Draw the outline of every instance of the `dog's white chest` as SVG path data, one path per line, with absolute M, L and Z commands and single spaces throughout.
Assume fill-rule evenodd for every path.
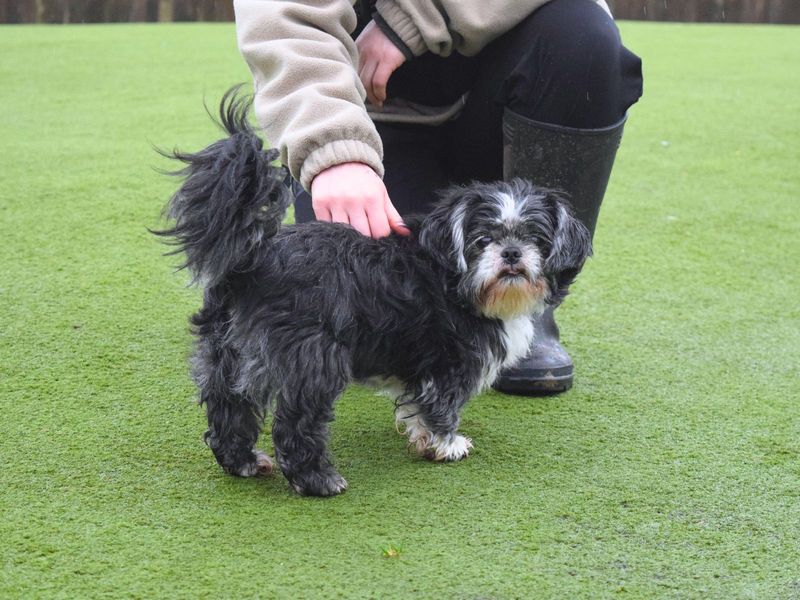
M 503 338 L 506 352 L 504 358 L 496 357 L 490 352 L 488 353 L 490 358 L 484 371 L 483 387 L 490 386 L 498 377 L 502 369 L 513 366 L 529 353 L 533 340 L 534 332 L 533 323 L 530 316 L 520 316 L 503 322 Z
M 534 334 L 533 321 L 528 315 L 518 317 L 504 322 L 505 337 L 506 345 L 506 356 L 501 367 L 507 367 L 512 366 L 529 353 Z

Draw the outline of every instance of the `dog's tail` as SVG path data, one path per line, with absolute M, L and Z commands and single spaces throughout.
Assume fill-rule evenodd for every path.
M 171 174 L 185 177 L 181 186 L 168 203 L 165 213 L 174 223 L 173 227 L 153 233 L 167 238 L 178 248 L 169 254 L 185 253 L 186 260 L 180 268 L 188 268 L 196 280 L 202 280 L 205 285 L 216 285 L 232 273 L 249 271 L 257 253 L 277 231 L 290 201 L 290 194 L 283 182 L 285 170 L 272 164 L 278 157 L 278 150 L 263 150 L 261 140 L 247 121 L 252 100 L 238 95 L 239 87 L 233 87 L 223 96 L 220 106 L 220 126 L 230 135 L 195 153 L 173 152 L 167 155 L 186 163 L 186 167 Z

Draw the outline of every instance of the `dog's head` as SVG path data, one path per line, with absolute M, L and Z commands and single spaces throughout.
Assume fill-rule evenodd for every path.
M 504 319 L 541 310 L 546 303 L 557 304 L 566 296 L 568 288 L 591 252 L 590 234 L 584 225 L 574 217 L 564 196 L 553 190 L 538 188 L 524 180 L 488 184 L 474 183 L 468 186 L 456 186 L 446 190 L 433 212 L 421 222 L 419 241 L 435 260 L 459 278 L 458 293 L 484 316 Z

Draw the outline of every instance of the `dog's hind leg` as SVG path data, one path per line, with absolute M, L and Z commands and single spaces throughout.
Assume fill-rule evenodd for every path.
M 346 354 L 336 342 L 319 342 L 320 332 L 315 332 L 293 345 L 291 353 L 282 355 L 284 379 L 275 410 L 272 431 L 276 460 L 293 489 L 301 495 L 330 496 L 343 492 L 348 484 L 334 467 L 327 449 L 328 425 L 333 419 L 333 407 L 336 400 L 344 390 L 349 380 L 349 362 Z M 302 339 L 302 334 L 297 332 L 297 337 Z
M 247 398 L 232 387 L 238 364 L 238 357 L 233 349 L 220 343 L 218 339 L 201 338 L 194 361 L 194 376 L 200 388 L 200 402 L 205 405 L 208 421 L 208 429 L 204 436 L 205 441 L 214 454 L 215 458 L 226 473 L 245 477 L 270 475 L 274 469 L 273 461 L 267 454 L 254 448 L 263 423 L 264 409 L 261 405 Z

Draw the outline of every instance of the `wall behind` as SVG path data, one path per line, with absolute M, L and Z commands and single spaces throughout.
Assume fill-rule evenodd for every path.
M 0 23 L 84 23 L 158 21 L 233 21 L 232 0 L 0 0 Z M 800 0 L 607 0 L 617 19 L 703 22 L 800 23 Z

